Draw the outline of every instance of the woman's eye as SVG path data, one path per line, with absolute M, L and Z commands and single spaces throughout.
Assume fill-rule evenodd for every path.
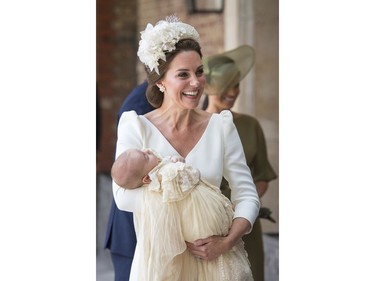
M 180 72 L 178 76 L 184 78 L 185 78 L 189 76 L 188 73 L 184 72 L 181 72 L 181 74 Z
M 203 69 L 199 69 L 196 74 L 198 75 L 196 76 L 202 76 L 204 74 L 204 70 Z

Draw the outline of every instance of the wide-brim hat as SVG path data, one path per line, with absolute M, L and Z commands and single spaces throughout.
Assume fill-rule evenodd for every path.
M 223 53 L 210 56 L 203 58 L 204 71 L 206 78 L 205 94 L 211 94 L 220 95 L 226 92 L 235 86 L 248 74 L 255 62 L 255 51 L 250 45 L 243 45 Z

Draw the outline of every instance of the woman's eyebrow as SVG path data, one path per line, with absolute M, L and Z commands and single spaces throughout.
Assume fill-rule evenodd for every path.
M 189 69 L 185 68 L 180 68 L 182 69 L 177 69 L 176 72 L 179 71 L 189 71 Z M 205 66 L 201 65 L 197 67 L 197 71 L 198 70 L 204 67 Z

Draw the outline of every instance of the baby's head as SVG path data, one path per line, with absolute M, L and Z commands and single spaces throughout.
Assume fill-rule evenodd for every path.
M 149 183 L 150 179 L 148 173 L 160 162 L 158 157 L 150 150 L 129 149 L 124 152 L 118 156 L 112 167 L 111 172 L 112 177 L 115 182 L 120 186 L 129 189 L 137 188 L 138 187 L 145 183 Z

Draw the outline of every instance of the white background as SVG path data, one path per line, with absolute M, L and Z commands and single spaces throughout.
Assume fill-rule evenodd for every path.
M 0 220 L 2 224 L 0 257 L 3 263 L 0 280 L 95 280 L 95 140 L 96 26 L 95 1 L 71 1 L 8 1 L 0 6 L 0 91 L 1 95 L 0 112 L 1 139 L 0 152 L 1 169 Z M 369 280 L 374 277 L 373 260 L 375 234 L 373 228 L 375 138 L 374 133 L 374 77 L 375 53 L 374 32 L 375 20 L 371 1 L 285 1 L 280 2 L 280 280 Z

